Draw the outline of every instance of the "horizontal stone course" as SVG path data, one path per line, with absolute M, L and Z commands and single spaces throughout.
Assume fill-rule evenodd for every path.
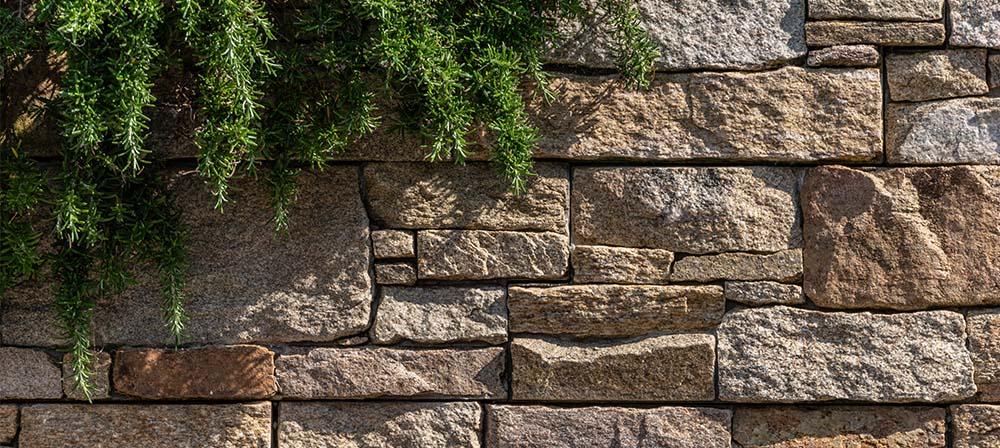
M 24 348 L 8 347 L 0 347 L 0 401 L 15 400 L 58 399 L 62 397 L 61 373 L 59 367 L 51 356 L 43 351 Z
M 888 86 L 891 99 L 895 101 L 920 101 L 986 94 L 989 89 L 987 82 L 987 53 L 985 49 L 953 49 L 913 53 L 905 53 L 889 55 L 886 61 Z
M 811 46 L 822 46 L 860 44 L 871 44 L 885 46 L 903 46 L 907 47 L 928 46 L 936 46 L 944 44 L 946 33 L 944 23 L 896 22 L 819 21 L 806 23 L 805 28 L 807 43 Z
M 242 400 L 265 399 L 274 395 L 278 390 L 275 378 L 274 353 L 264 347 L 248 345 L 209 347 L 179 350 L 145 349 L 120 349 L 116 351 L 113 373 L 115 391 L 121 394 L 146 399 L 181 399 Z
M 417 279 L 417 270 L 413 263 L 407 262 L 395 262 L 391 263 L 379 263 L 375 265 L 375 272 L 376 282 L 381 285 L 412 285 L 416 283 Z
M 417 232 L 418 254 L 418 278 L 434 280 L 482 280 L 506 278 L 539 280 L 548 279 L 558 279 L 566 276 L 569 264 L 569 238 L 563 234 L 548 232 L 541 233 L 523 232 L 467 230 L 431 230 Z
M 669 281 L 671 266 L 675 255 L 670 251 L 659 249 L 632 248 L 601 246 L 575 246 L 572 251 L 571 258 L 571 263 L 573 267 L 573 280 L 577 283 L 610 283 L 633 284 L 664 284 Z
M 887 153 L 889 161 L 894 164 L 1000 164 L 1000 128 L 996 124 L 1000 118 L 1000 98 L 985 97 L 955 99 L 915 104 L 890 104 L 887 108 Z
M 890 407 L 826 406 L 822 407 L 784 407 L 736 408 L 733 418 L 733 440 L 736 446 L 743 448 L 816 448 L 872 447 L 946 448 L 946 413 L 944 408 L 916 407 Z
M 858 19 L 910 21 L 932 21 L 942 19 L 943 15 L 944 0 L 811 0 L 809 4 L 809 17 L 813 19 Z
M 814 67 L 878 67 L 880 60 L 880 55 L 877 47 L 872 45 L 837 45 L 810 51 L 807 60 L 807 66 Z
M 726 300 L 750 306 L 757 306 L 781 304 L 788 305 L 805 304 L 805 298 L 801 286 L 767 281 L 731 281 L 725 283 L 724 287 Z
M 505 304 L 505 290 L 501 287 L 416 287 L 410 288 L 388 287 L 382 289 L 382 296 L 372 331 L 372 340 L 378 344 L 392 344 L 404 340 L 420 343 L 438 344 L 477 341 L 495 344 L 507 341 L 507 312 Z
M 671 280 L 677 282 L 710 282 L 720 280 L 735 280 L 756 281 L 767 280 L 785 282 L 791 282 L 798 281 L 802 275 L 802 249 L 791 249 L 771 254 L 727 253 L 714 255 L 694 256 L 685 257 L 675 262 L 671 276 Z

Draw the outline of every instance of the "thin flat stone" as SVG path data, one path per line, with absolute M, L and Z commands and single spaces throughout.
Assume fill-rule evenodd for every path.
M 975 380 L 979 393 L 980 401 L 993 402 L 1000 402 L 1000 309 L 991 309 L 987 310 L 970 311 L 967 317 L 968 333 L 968 343 L 975 369 Z
M 824 448 L 869 447 L 946 448 L 946 411 L 941 408 L 912 407 L 836 406 L 814 407 L 783 407 L 736 408 L 733 418 L 733 440 L 738 448 Z
M 43 351 L 24 348 L 8 347 L 0 347 L 0 400 L 21 400 L 54 399 L 62 398 L 61 372 L 59 367 L 51 356 Z
M 792 249 L 771 254 L 725 253 L 716 255 L 694 256 L 684 257 L 675 262 L 671 280 L 675 282 L 710 282 L 718 280 L 737 280 L 752 281 L 769 280 L 783 282 L 795 282 L 802 278 L 802 249 Z
M 994 54 L 990 55 L 988 60 L 990 76 L 990 85 L 991 89 L 1000 89 L 1000 54 Z
M 660 249 L 629 248 L 602 246 L 575 246 L 572 251 L 571 262 L 573 269 L 573 281 L 579 283 L 657 284 L 664 284 L 669 281 L 670 269 L 674 256 L 672 252 Z
M 923 101 L 986 94 L 989 89 L 987 82 L 987 53 L 985 49 L 952 49 L 925 52 L 892 54 L 886 58 L 887 78 L 891 99 L 895 101 Z
M 388 287 L 382 289 L 382 296 L 372 331 L 372 340 L 377 344 L 392 344 L 405 340 L 421 343 L 438 344 L 476 341 L 494 344 L 507 341 L 507 310 L 505 304 L 505 290 L 501 287 L 416 287 L 410 288 Z
M 379 263 L 375 265 L 375 274 L 377 283 L 381 285 L 412 285 L 416 283 L 417 279 L 417 271 L 413 263 L 403 262 L 398 262 L 394 263 Z
M 943 10 L 944 0 L 810 0 L 809 5 L 809 18 L 821 20 L 838 19 L 896 21 L 934 21 L 943 19 Z
M 812 67 L 879 67 L 880 55 L 877 47 L 872 45 L 836 45 L 834 46 L 810 51 L 807 60 L 807 66 Z
M 867 44 L 885 46 L 936 46 L 944 44 L 946 33 L 944 23 L 891 22 L 817 21 L 805 23 L 806 39 L 810 46 L 823 46 L 861 44 Z
M 953 437 L 953 448 L 992 448 L 1000 446 L 1000 406 L 967 404 L 951 406 L 950 411 L 952 418 L 951 425 Z
M 889 104 L 887 108 L 887 150 L 889 161 L 896 164 L 1000 164 L 1000 128 L 996 125 L 1000 120 L 1000 98 L 963 98 L 925 103 L 909 104 Z
M 749 282 L 737 281 L 727 281 L 724 287 L 726 300 L 750 306 L 781 305 L 795 305 L 805 303 L 805 299 L 801 286 L 767 281 L 753 281 Z
M 265 399 L 274 395 L 278 390 L 274 374 L 274 353 L 264 347 L 247 345 L 175 350 L 149 349 L 120 349 L 116 352 L 113 373 L 115 391 L 121 394 L 146 399 L 184 399 L 239 400 Z
M 569 238 L 565 235 L 556 233 L 462 230 L 432 230 L 418 232 L 418 277 L 422 279 L 441 280 L 481 280 L 506 278 L 513 279 L 558 279 L 566 276 L 569 263 Z

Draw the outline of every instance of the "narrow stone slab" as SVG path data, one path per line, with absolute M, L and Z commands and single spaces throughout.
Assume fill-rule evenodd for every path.
M 724 287 L 726 300 L 752 306 L 777 305 L 777 304 L 792 305 L 805 303 L 805 298 L 801 286 L 767 281 L 751 282 L 733 281 L 735 282 L 726 282 Z
M 949 43 L 955 46 L 963 46 L 1000 48 L 1000 17 L 997 13 L 1000 9 L 1000 0 L 949 0 L 952 31 Z
M 61 375 L 60 368 L 46 352 L 26 348 L 6 347 L 0 347 L 0 400 L 58 399 L 62 397 Z
M 880 71 L 871 69 L 853 70 L 809 69 L 787 67 L 771 71 L 658 75 L 648 89 L 632 90 L 625 88 L 613 76 L 595 77 L 565 75 L 553 79 L 551 86 L 560 96 L 550 104 L 538 98 L 530 105 L 534 121 L 543 136 L 536 150 L 536 156 L 580 160 L 650 160 L 683 161 L 696 160 L 814 162 L 821 160 L 856 161 L 875 161 L 881 158 L 882 135 Z
M 303 353 L 283 355 L 276 360 L 278 381 L 284 398 L 297 399 L 349 399 L 383 397 L 436 397 L 497 398 L 506 395 L 502 379 L 505 361 L 503 348 L 419 350 L 362 347 L 358 348 L 316 348 Z
M 719 280 L 743 280 L 747 281 L 766 280 L 785 282 L 791 282 L 798 281 L 802 275 L 802 249 L 792 249 L 771 254 L 729 253 L 714 255 L 684 257 L 676 262 L 670 280 L 677 282 L 709 282 Z
M 725 301 L 722 288 L 715 286 L 638 286 L 613 285 L 570 285 L 550 287 L 524 287 L 510 286 L 509 291 L 510 327 L 512 332 L 585 337 L 630 337 L 658 331 L 667 332 L 710 329 L 717 325 L 725 311 Z
M 62 361 L 62 384 L 63 392 L 68 399 L 75 400 L 91 400 L 104 399 L 110 397 L 110 383 L 111 355 L 104 352 L 99 352 L 93 365 L 90 378 L 91 392 L 89 397 L 76 387 L 71 377 L 72 373 L 72 364 L 73 356 L 68 353 L 63 356 Z
M 0 405 L 0 443 L 11 443 L 16 435 L 18 430 L 18 408 L 14 405 Z
M 891 99 L 895 101 L 923 101 L 986 94 L 989 89 L 987 82 L 987 53 L 985 49 L 953 49 L 924 52 L 892 54 L 887 57 L 887 78 Z
M 195 404 L 177 405 L 142 405 L 120 404 L 99 405 L 77 404 L 45 404 L 22 407 L 22 424 L 19 439 L 20 446 L 36 448 L 95 447 L 134 447 L 157 448 L 198 447 L 229 448 L 271 448 L 271 403 L 200 405 Z
M 715 337 L 707 334 L 680 334 L 636 339 L 612 343 L 576 343 L 547 339 L 515 338 L 511 345 L 513 370 L 512 375 L 513 399 L 518 400 L 577 401 L 612 401 L 631 402 L 654 401 L 706 401 L 715 399 L 714 375 L 715 355 Z
M 573 208 L 575 244 L 582 244 L 657 248 L 692 254 L 734 251 L 774 252 L 801 246 L 801 232 L 798 215 L 798 185 L 800 172 L 794 169 L 762 167 L 714 168 L 681 167 L 667 168 L 645 167 L 617 168 L 578 168 L 574 170 Z
M 943 19 L 943 12 L 944 0 L 811 0 L 809 4 L 809 18 L 823 20 L 836 19 L 848 19 L 898 21 L 934 21 Z
M 990 85 L 991 89 L 1000 89 L 1000 54 L 993 54 L 995 55 L 990 55 L 988 60 L 990 76 Z
M 571 256 L 571 263 L 574 271 L 573 278 L 574 282 L 583 283 L 657 284 L 664 284 L 669 281 L 670 269 L 674 256 L 672 252 L 660 249 L 629 248 L 602 246 L 575 246 Z
M 412 263 L 404 262 L 399 262 L 395 263 L 379 263 L 375 265 L 376 280 L 379 285 L 412 285 L 416 283 L 417 279 L 417 272 L 416 268 Z
M 477 341 L 495 344 L 507 341 L 507 314 L 504 287 L 417 287 L 411 288 L 389 287 L 382 289 L 382 296 L 372 331 L 372 340 L 378 344 L 393 344 L 403 340 L 435 344 Z
M 858 44 L 868 44 L 886 46 L 936 46 L 944 44 L 946 33 L 944 23 L 889 22 L 817 21 L 805 23 L 806 39 L 810 46 L 824 46 Z
M 113 372 L 115 391 L 121 394 L 147 399 L 193 399 L 244 400 L 269 398 L 277 392 L 277 385 L 274 374 L 274 353 L 264 347 L 248 345 L 212 347 L 178 350 L 144 349 L 120 349 L 116 352 Z
M 804 290 L 818 306 L 832 308 L 886 308 L 908 310 L 948 306 L 970 306 L 1000 304 L 1000 235 L 996 228 L 1000 218 L 1000 167 L 955 167 L 890 169 L 865 171 L 841 167 L 821 167 L 810 170 L 802 189 L 804 232 L 807 236 L 804 254 Z
M 979 393 L 980 401 L 995 402 L 1000 402 L 1000 308 L 980 311 L 970 311 L 967 318 L 968 332 L 969 336 L 968 343 L 975 369 L 975 380 Z
M 537 447 L 558 448 L 589 447 L 675 447 L 730 448 L 730 428 L 731 410 L 708 408 L 664 407 L 641 409 L 618 407 L 591 407 L 565 408 L 542 406 L 489 405 L 487 409 L 487 425 L 486 444 L 492 448 Z
M 278 445 L 284 448 L 341 447 L 419 447 L 423 448 L 480 447 L 479 434 L 481 427 L 481 409 L 477 403 L 415 403 L 335 402 L 331 403 L 285 402 L 281 404 L 280 422 L 278 428 Z
M 440 231 L 418 231 L 418 276 L 422 279 L 445 280 L 480 280 L 505 278 L 516 279 L 558 279 L 566 276 L 569 262 L 569 240 L 566 235 L 548 232 L 540 233 L 497 231 Z
M 887 150 L 890 163 L 909 164 L 957 164 L 961 163 L 984 164 L 1000 164 L 1000 129 L 996 125 L 1000 117 L 1000 98 L 965 98 L 918 104 L 890 104 L 887 109 Z
M 779 306 L 738 310 L 727 313 L 718 329 L 719 395 L 721 400 L 752 403 L 845 400 L 898 403 L 913 402 L 939 402 L 966 399 L 976 394 L 972 363 L 965 345 L 965 322 L 960 314 L 946 311 L 886 315 L 867 313 L 828 313 Z
M 371 232 L 374 255 L 376 259 L 411 258 L 415 258 L 415 240 L 414 233 L 410 231 L 398 230 L 377 230 Z
M 988 448 L 1000 446 L 1000 406 L 982 405 L 957 405 L 950 408 L 952 418 L 953 448 Z
M 870 447 L 946 448 L 946 411 L 941 408 L 906 407 L 830 406 L 808 408 L 790 407 L 736 408 L 733 418 L 733 439 L 737 446 L 744 448 L 823 448 Z
M 567 168 L 553 164 L 539 164 L 534 168 L 537 175 L 531 178 L 524 193 L 516 194 L 510 191 L 510 186 L 488 164 L 478 163 L 460 166 L 448 163 L 393 163 L 389 164 L 370 164 L 365 167 L 365 182 L 373 218 L 376 222 L 392 228 L 419 229 L 444 229 L 455 228 L 489 230 L 524 230 L 566 232 L 568 217 L 569 182 Z
M 837 45 L 835 46 L 810 51 L 807 60 L 807 66 L 814 67 L 878 67 L 880 58 L 879 52 L 877 47 L 872 45 Z

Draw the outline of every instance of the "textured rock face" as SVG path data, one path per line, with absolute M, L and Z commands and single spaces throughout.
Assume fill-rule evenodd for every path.
M 288 402 L 282 403 L 278 433 L 278 445 L 287 448 L 309 448 L 321 446 L 387 448 L 406 447 L 446 448 L 457 447 L 478 448 L 481 423 L 481 409 L 476 403 L 306 403 Z
M 263 347 L 248 345 L 222 347 L 211 347 L 182 350 L 138 349 L 120 349 L 116 352 L 114 367 L 114 384 L 117 393 L 147 399 L 197 399 L 240 400 L 263 399 L 273 396 L 278 390 L 274 374 L 274 353 Z
M 719 381 L 720 400 L 741 402 L 780 402 L 846 400 L 881 402 L 929 402 L 958 400 L 970 397 L 975 393 L 972 363 L 965 345 L 965 321 L 959 313 L 941 311 L 886 315 L 863 313 L 827 313 L 780 307 L 738 310 L 727 313 L 718 331 Z
M 734 251 L 774 252 L 801 245 L 801 231 L 798 220 L 798 171 L 793 169 L 755 167 L 751 168 L 577 168 L 574 174 L 573 208 L 575 244 L 598 244 L 602 245 L 659 248 L 684 253 L 704 253 Z
M 980 400 L 992 402 L 1000 402 L 1000 309 L 987 310 L 970 312 L 967 318 L 968 332 L 968 343 L 975 369 L 975 379 L 980 395 Z
M 398 230 L 377 230 L 371 232 L 372 243 L 375 259 L 411 258 L 415 258 L 415 238 L 413 232 Z
M 0 347 L 0 400 L 58 399 L 62 397 L 62 390 L 60 369 L 49 355 L 42 351 L 23 348 L 7 347 Z
M 510 327 L 512 332 L 558 335 L 620 337 L 636 336 L 656 331 L 666 332 L 710 329 L 720 321 L 725 310 L 725 301 L 722 288 L 715 286 L 637 286 L 611 285 L 572 285 L 551 287 L 510 287 L 508 305 L 510 312 Z
M 271 444 L 271 403 L 256 403 L 251 404 L 199 405 L 131 405 L 125 404 L 103 405 L 73 405 L 47 404 L 27 406 L 22 409 L 22 425 L 19 446 L 35 448 L 91 447 L 98 448 L 129 447 L 162 448 L 195 447 L 234 448 L 269 448 Z
M 962 167 L 889 169 L 868 172 L 840 167 L 823 167 L 810 170 L 802 190 L 804 230 L 806 236 L 804 290 L 818 306 L 834 308 L 869 308 L 918 309 L 937 306 L 970 306 L 1000 303 L 1000 231 L 1000 167 Z
M 613 77 L 562 76 L 553 80 L 551 87 L 561 95 L 554 103 L 547 104 L 537 100 L 532 104 L 534 120 L 543 137 L 536 151 L 537 156 L 582 159 L 680 160 L 707 159 L 774 161 L 812 161 L 819 160 L 872 161 L 881 158 L 881 84 L 878 70 L 808 70 L 796 67 L 787 67 L 778 70 L 754 73 L 712 73 L 657 76 L 649 89 L 627 90 Z
M 809 17 L 813 19 L 861 19 L 911 21 L 932 21 L 942 19 L 944 0 L 814 0 L 809 2 Z
M 456 228 L 494 230 L 527 230 L 565 232 L 567 221 L 569 188 L 567 168 L 551 164 L 540 164 L 535 167 L 536 176 L 531 179 L 524 194 L 516 195 L 510 191 L 509 184 L 501 179 L 489 165 L 476 163 L 462 167 L 444 163 L 397 163 L 393 164 L 372 164 L 365 167 L 365 181 L 374 221 L 395 228 L 426 229 Z
M 770 408 L 738 408 L 733 415 L 733 439 L 740 448 L 819 448 L 874 447 L 944 448 L 946 444 L 945 410 L 937 408 L 901 407 L 862 407 L 834 406 L 836 407 L 808 408 L 778 407 Z
M 389 287 L 382 290 L 382 296 L 372 333 L 373 342 L 381 344 L 391 344 L 406 340 L 422 343 L 447 343 L 477 341 L 497 344 L 507 340 L 507 313 L 504 301 L 506 293 L 502 287 L 421 287 L 407 288 Z
M 1000 406 L 982 405 L 957 405 L 951 407 L 953 442 L 953 448 L 988 448 L 1000 446 Z
M 662 407 L 647 409 L 637 409 L 617 407 L 597 407 L 563 408 L 544 406 L 524 406 L 492 405 L 487 408 L 488 428 L 486 439 L 487 446 L 498 448 L 531 447 L 563 448 L 586 447 L 672 447 L 730 448 L 730 428 L 731 412 L 727 410 L 706 408 Z
M 412 285 L 416 283 L 417 279 L 417 273 L 416 268 L 412 263 L 402 262 L 396 263 L 380 263 L 375 265 L 375 271 L 377 283 L 381 285 Z
M 986 94 L 989 89 L 986 78 L 987 54 L 986 49 L 965 49 L 961 50 L 944 50 L 907 54 L 894 54 L 887 57 L 888 86 L 891 98 L 895 101 L 920 101 Z
M 811 46 L 823 46 L 857 44 L 870 44 L 886 46 L 936 46 L 944 43 L 946 34 L 944 23 L 900 23 L 878 22 L 826 21 L 820 22 L 808 22 L 805 27 L 807 43 Z
M 565 235 L 547 232 L 535 233 L 496 231 L 484 231 L 440 230 L 440 231 L 419 231 L 417 239 L 419 256 L 418 261 L 418 276 L 422 279 L 445 280 L 479 280 L 505 278 L 526 279 L 557 279 L 566 276 L 569 262 L 569 238 Z
M 10 443 L 16 435 L 18 430 L 18 408 L 13 405 L 0 405 L 0 443 Z
M 513 399 L 518 400 L 584 401 L 702 401 L 714 399 L 715 338 L 706 334 L 680 334 L 630 340 L 618 343 L 574 343 L 554 340 L 515 338 L 511 346 L 513 367 L 512 378 Z
M 276 362 L 278 381 L 284 398 L 299 399 L 348 399 L 382 397 L 442 397 L 495 398 L 504 395 L 504 387 L 501 379 L 504 369 L 504 353 L 502 348 L 469 349 L 413 350 L 365 347 L 361 348 L 315 348 L 300 354 L 281 355 Z
M 728 253 L 715 255 L 697 256 L 691 256 L 680 259 L 675 263 L 671 279 L 677 282 L 709 282 L 717 280 L 770 280 L 788 282 L 797 281 L 802 275 L 802 249 L 793 249 L 772 254 Z
M 1000 122 L 1000 98 L 965 98 L 910 105 L 900 104 L 890 104 L 887 109 L 887 151 L 890 162 L 919 164 L 936 163 L 954 164 L 961 163 L 972 163 L 995 164 L 1000 163 Z
M 950 45 L 1000 48 L 1000 17 L 997 13 L 1000 9 L 1000 0 L 949 0 L 951 8 L 950 16 L 952 25 L 952 34 L 950 40 Z
M 776 65 L 803 55 L 806 49 L 801 30 L 805 14 L 804 2 L 800 0 L 751 0 L 744 2 L 732 2 L 724 0 L 640 0 L 635 3 L 642 18 L 642 23 L 658 46 L 662 56 L 657 62 L 657 67 L 670 70 L 686 70 L 702 68 L 731 69 L 761 68 Z M 568 38 L 548 51 L 547 57 L 551 62 L 607 67 L 615 67 L 614 45 L 607 12 L 599 6 L 595 15 L 582 25 L 566 25 L 563 34 Z M 587 1 L 592 8 L 602 3 L 595 1 Z
M 880 60 L 880 56 L 877 47 L 870 45 L 838 45 L 834 46 L 810 51 L 807 60 L 807 65 L 811 67 L 877 67 Z
M 660 249 L 626 248 L 602 246 L 577 246 L 572 250 L 571 261 L 574 270 L 573 281 L 580 283 L 611 283 L 634 284 L 664 284 L 668 282 L 670 274 L 670 267 L 674 257 L 672 252 Z
M 779 304 L 792 305 L 805 303 L 805 298 L 801 287 L 797 285 L 792 285 L 766 281 L 759 282 L 725 282 L 725 300 L 752 306 L 774 305 Z
M 110 354 L 103 352 L 98 352 L 95 363 L 92 366 L 92 373 L 90 378 L 92 390 L 89 398 L 92 400 L 108 398 L 110 391 L 110 381 L 111 359 Z M 76 387 L 71 378 L 72 373 L 72 365 L 73 355 L 66 353 L 62 359 L 62 384 L 63 392 L 67 398 L 74 400 L 88 400 L 88 396 Z
M 993 89 L 1000 89 L 1000 54 L 993 54 L 995 55 L 990 55 L 988 61 L 989 65 L 990 79 L 990 87 Z

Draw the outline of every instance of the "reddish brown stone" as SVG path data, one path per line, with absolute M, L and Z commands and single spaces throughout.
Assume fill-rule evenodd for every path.
M 147 399 L 259 399 L 271 397 L 278 391 L 274 373 L 274 353 L 265 348 L 251 345 L 233 346 L 211 347 L 173 351 L 160 349 L 119 349 L 115 355 L 114 376 L 114 386 L 117 393 Z

